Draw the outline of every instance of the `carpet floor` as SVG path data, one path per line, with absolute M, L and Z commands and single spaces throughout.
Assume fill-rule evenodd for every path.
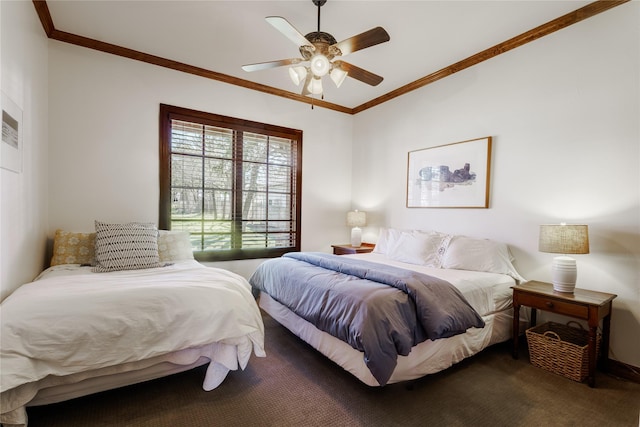
M 598 371 L 595 389 L 530 365 L 525 343 L 518 360 L 512 359 L 510 343 L 495 345 L 443 372 L 409 382 L 374 388 L 365 385 L 293 335 L 268 316 L 264 315 L 267 358 L 257 358 L 253 355 L 246 370 L 231 372 L 221 386 L 209 393 L 202 390 L 204 367 L 160 379 L 55 404 L 28 408 L 29 427 L 66 427 L 111 426 L 136 427 L 285 426 L 622 426 L 639 427 L 640 403 L 640 385 Z

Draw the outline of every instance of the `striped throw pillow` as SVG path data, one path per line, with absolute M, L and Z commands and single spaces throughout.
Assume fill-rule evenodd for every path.
M 141 223 L 135 222 L 119 224 L 112 224 L 95 221 L 96 238 L 95 249 L 95 259 L 96 263 L 93 268 L 93 272 L 103 272 L 140 269 L 160 267 L 158 248 L 158 231 L 156 225 L 152 223 Z

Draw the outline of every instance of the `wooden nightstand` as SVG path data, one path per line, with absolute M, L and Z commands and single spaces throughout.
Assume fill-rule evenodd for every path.
M 332 245 L 333 249 L 333 254 L 340 255 L 350 254 L 365 253 L 369 253 L 373 251 L 375 244 L 367 243 L 362 243 L 360 247 L 355 247 L 348 244 L 336 245 Z
M 536 326 L 536 309 L 539 309 L 587 321 L 589 328 L 588 352 L 589 366 L 588 383 L 590 387 L 595 387 L 596 349 L 597 330 L 601 319 L 602 321 L 602 331 L 599 366 L 603 370 L 607 370 L 612 306 L 612 300 L 618 295 L 575 288 L 574 293 L 565 293 L 553 291 L 553 284 L 535 281 L 531 281 L 513 287 L 513 357 L 518 358 L 519 313 L 521 305 L 531 307 L 531 326 Z

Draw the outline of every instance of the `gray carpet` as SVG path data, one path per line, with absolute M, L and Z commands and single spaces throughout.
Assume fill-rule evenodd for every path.
M 517 426 L 638 426 L 640 411 L 640 385 L 598 372 L 595 389 L 529 365 L 525 342 L 518 360 L 512 359 L 509 343 L 499 344 L 443 372 L 411 382 L 373 388 L 364 385 L 265 315 L 267 358 L 252 357 L 246 370 L 232 372 L 217 390 L 206 392 L 201 389 L 204 367 L 165 378 L 56 404 L 28 409 L 30 427 L 129 426 L 133 427 L 220 426 Z

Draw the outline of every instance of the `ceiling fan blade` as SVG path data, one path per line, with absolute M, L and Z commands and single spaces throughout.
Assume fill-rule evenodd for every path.
M 286 59 L 274 61 L 259 63 L 243 65 L 242 68 L 245 71 L 250 72 L 257 71 L 279 67 L 284 66 L 297 64 L 303 61 L 299 58 L 293 58 L 291 59 Z
M 339 48 L 342 53 L 342 56 L 355 52 L 359 50 L 373 46 L 390 40 L 389 34 L 381 27 L 377 27 L 334 44 L 333 46 Z
M 313 50 L 315 50 L 315 46 L 314 46 L 306 39 L 304 35 L 300 33 L 297 29 L 284 18 L 277 16 L 270 16 L 265 18 L 267 22 L 273 26 L 284 35 L 296 44 L 298 47 L 303 46 L 309 46 Z
M 334 66 L 338 66 L 349 74 L 347 76 L 355 79 L 372 86 L 376 86 L 383 81 L 383 77 L 380 76 L 363 69 L 351 64 L 347 63 L 343 61 L 334 61 Z

